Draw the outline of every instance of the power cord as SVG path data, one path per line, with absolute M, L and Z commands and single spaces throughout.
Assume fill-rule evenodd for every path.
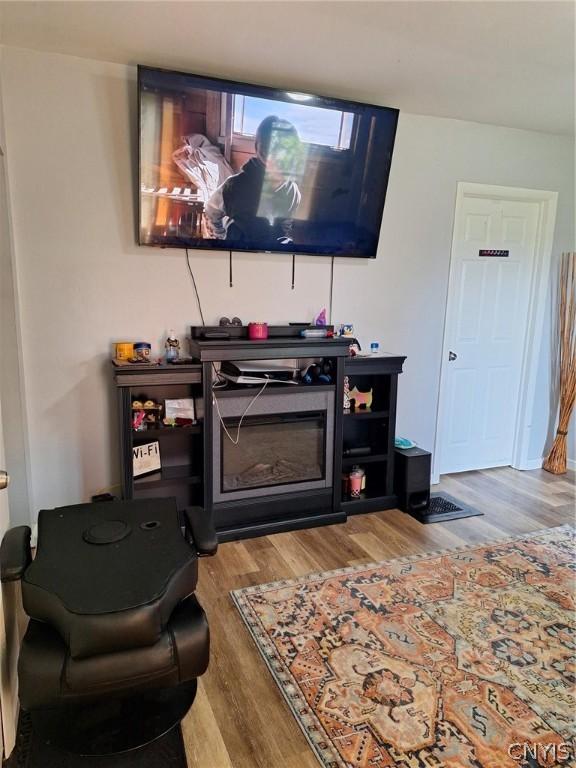
M 229 440 L 236 446 L 239 444 L 240 434 L 240 430 L 245 417 L 250 409 L 266 388 L 270 380 L 266 380 L 261 388 L 251 400 L 246 407 L 239 421 L 236 434 L 236 439 L 232 437 L 225 424 L 220 411 L 218 400 L 215 394 L 215 390 L 225 388 L 228 382 L 222 376 L 213 363 L 211 364 L 217 380 L 212 384 L 213 402 L 216 408 L 220 422 L 225 433 Z M 189 253 L 187 247 L 185 251 L 187 267 L 192 281 L 203 327 L 206 325 L 204 318 L 201 302 L 195 278 L 190 262 Z M 230 285 L 232 285 L 232 252 L 230 252 Z
M 240 434 L 240 430 L 245 417 L 258 398 L 265 390 L 270 380 L 268 378 L 263 385 L 253 398 L 249 402 L 242 414 L 239 421 L 236 434 L 236 438 L 233 438 L 227 428 L 222 417 L 219 406 L 218 399 L 213 390 L 213 402 L 216 408 L 220 422 L 225 433 L 229 440 L 236 446 L 239 444 Z
M 189 253 L 187 247 L 185 250 L 186 260 L 188 268 L 193 284 L 194 289 L 196 296 L 197 302 L 202 324 L 204 326 L 206 325 L 203 313 L 200 299 L 194 274 L 190 264 Z

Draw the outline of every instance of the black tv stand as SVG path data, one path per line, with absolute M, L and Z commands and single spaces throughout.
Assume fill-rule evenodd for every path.
M 246 338 L 220 339 L 192 338 L 192 353 L 197 363 L 180 366 L 152 366 L 147 370 L 115 369 L 115 379 L 119 394 L 121 426 L 122 491 L 124 499 L 164 495 L 176 496 L 180 508 L 202 503 L 211 512 L 221 541 L 252 537 L 301 528 L 344 522 L 348 515 L 388 509 L 398 505 L 393 491 L 394 453 L 397 383 L 405 357 L 390 355 L 350 358 L 346 339 L 286 337 L 279 336 L 255 342 Z M 324 485 L 315 479 L 279 489 L 266 487 L 239 499 L 222 485 L 222 441 L 221 426 L 215 411 L 214 396 L 225 413 L 235 404 L 240 413 L 260 387 L 233 386 L 214 390 L 214 367 L 224 360 L 285 360 L 329 358 L 333 363 L 334 379 L 332 384 L 312 385 L 273 384 L 259 397 L 261 420 L 265 424 L 271 414 L 291 412 L 300 402 L 314 414 L 322 413 L 326 441 L 325 460 L 329 461 Z M 152 429 L 142 433 L 134 433 L 131 422 L 132 400 L 146 396 L 158 400 L 194 396 L 197 406 L 199 421 L 190 427 Z M 153 476 L 134 479 L 132 472 L 132 446 L 148 440 L 159 441 L 163 468 Z M 345 412 L 343 407 L 345 375 L 362 390 L 373 388 L 373 401 L 371 410 L 355 409 Z M 365 470 L 366 488 L 357 499 L 343 493 L 342 477 L 356 464 Z M 314 401 L 323 405 L 307 405 Z

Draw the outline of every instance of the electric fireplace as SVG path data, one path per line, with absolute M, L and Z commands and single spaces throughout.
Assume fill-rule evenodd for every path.
M 218 409 L 213 410 L 213 502 L 228 501 L 291 493 L 298 491 L 332 488 L 334 428 L 334 391 L 292 390 L 288 392 L 266 392 L 256 400 L 242 420 L 247 405 L 255 395 L 253 390 L 235 392 L 232 396 L 216 395 L 222 420 L 218 417 Z

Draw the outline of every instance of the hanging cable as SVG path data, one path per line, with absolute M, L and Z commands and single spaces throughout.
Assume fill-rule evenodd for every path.
M 191 267 L 190 262 L 188 249 L 186 248 L 185 250 L 187 266 L 192 280 L 194 289 L 196 296 L 197 302 L 202 324 L 204 327 L 206 324 L 204 318 L 203 312 L 194 274 Z
M 269 383 L 269 379 L 267 379 L 263 385 L 253 398 L 249 402 L 241 416 L 237 427 L 236 438 L 232 437 L 225 424 L 220 411 L 218 399 L 213 391 L 213 401 L 217 411 L 220 422 L 225 433 L 229 440 L 236 446 L 239 444 L 240 435 L 240 431 L 243 421 L 249 410 L 264 391 Z
M 293 252 L 292 257 L 292 272 L 291 285 L 291 289 L 294 290 L 295 288 L 295 255 Z
M 233 286 L 233 263 L 232 250 L 230 250 L 229 253 L 229 287 L 232 288 Z

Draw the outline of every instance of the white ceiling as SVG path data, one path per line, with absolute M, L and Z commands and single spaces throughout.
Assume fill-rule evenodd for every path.
M 449 117 L 555 133 L 572 134 L 574 127 L 574 32 L 575 6 L 572 1 L 536 0 L 493 2 L 439 2 L 435 0 L 391 2 L 340 0 L 301 2 L 246 2 L 239 0 L 205 2 L 159 0 L 51 2 L 0 2 L 0 43 L 121 63 L 141 63 L 394 106 L 412 113 Z

